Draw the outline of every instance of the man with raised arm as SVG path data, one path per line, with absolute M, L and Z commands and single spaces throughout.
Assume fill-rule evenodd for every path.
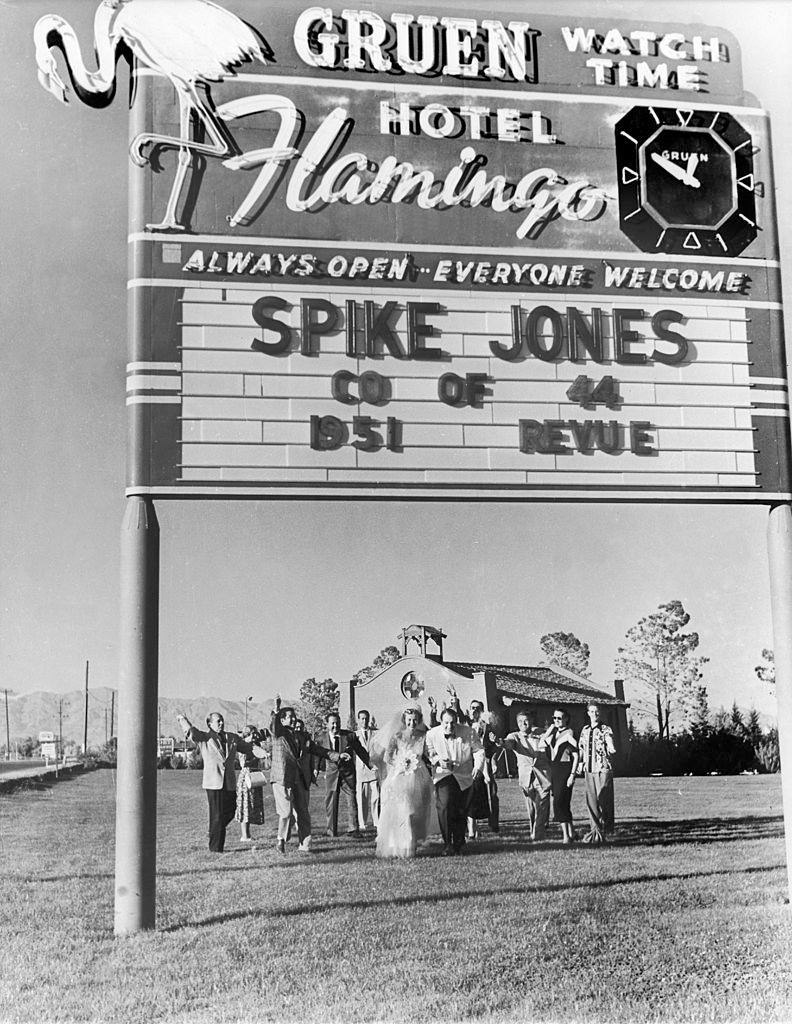
M 460 719 L 470 726 L 478 735 L 483 745 L 485 757 L 483 779 L 480 785 L 481 792 L 486 795 L 486 815 L 491 832 L 497 833 L 499 829 L 499 800 L 496 776 L 497 770 L 497 758 L 500 752 L 501 742 L 492 728 L 489 718 L 486 714 L 482 701 L 475 699 L 470 702 L 468 715 Z M 471 801 L 467 823 L 467 838 L 475 838 L 477 834 L 476 817 L 469 813 L 473 810 Z M 482 797 L 480 814 L 483 816 L 485 802 Z
M 195 743 L 201 754 L 203 762 L 202 785 L 207 794 L 209 810 L 209 851 L 216 853 L 223 853 L 227 826 L 234 817 L 236 808 L 236 775 L 235 770 L 237 752 L 264 757 L 266 753 L 265 749 L 235 733 L 225 731 L 223 715 L 214 711 L 206 719 L 208 731 L 201 730 L 192 725 L 183 713 L 178 714 L 177 718 L 185 734 L 185 738 Z
M 516 716 L 517 730 L 507 735 L 503 741 L 503 746 L 515 754 L 518 766 L 518 780 L 524 797 L 529 821 L 531 840 L 541 840 L 545 838 L 549 822 L 551 785 L 550 776 L 550 765 L 547 749 L 547 744 L 542 733 L 535 725 L 535 712 L 530 709 L 523 709 Z
M 285 853 L 286 842 L 289 836 L 292 813 L 296 814 L 299 852 L 311 852 L 311 820 L 309 806 L 309 791 L 313 776 L 312 757 L 324 757 L 334 763 L 339 759 L 339 755 L 313 741 L 308 732 L 295 730 L 297 718 L 293 707 L 281 707 L 281 698 L 277 694 L 272 715 L 272 763 L 270 779 L 278 817 L 278 827 L 276 847 L 280 853 Z

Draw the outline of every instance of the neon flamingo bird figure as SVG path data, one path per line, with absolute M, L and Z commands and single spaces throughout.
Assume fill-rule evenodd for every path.
M 149 229 L 184 230 L 177 217 L 177 204 L 194 152 L 225 158 L 224 164 L 235 167 L 239 151 L 213 107 L 207 86 L 235 73 L 235 68 L 254 59 L 264 63 L 272 56 L 265 42 L 244 21 L 209 0 L 102 0 L 94 16 L 94 43 L 98 69 L 87 70 L 75 32 L 63 18 L 54 14 L 42 17 L 33 29 L 39 83 L 65 104 L 68 91 L 58 73 L 52 46 L 61 46 L 75 92 L 82 101 L 94 105 L 108 104 L 113 98 L 119 46 L 125 46 L 139 64 L 167 77 L 176 91 L 180 110 L 180 138 L 154 133 L 142 133 L 131 142 L 130 153 L 134 162 L 142 167 L 147 161 L 142 152 L 149 145 L 171 145 L 179 149 L 177 171 L 162 223 L 147 225 Z M 190 128 L 193 113 L 205 131 L 205 142 L 192 139 Z

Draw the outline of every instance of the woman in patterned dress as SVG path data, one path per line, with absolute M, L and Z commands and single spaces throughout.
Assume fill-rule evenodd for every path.
M 249 782 L 252 771 L 264 770 L 264 761 L 254 754 L 244 754 L 240 752 L 238 755 L 240 767 L 237 779 L 235 819 L 240 822 L 241 831 L 240 842 L 251 842 L 250 825 L 264 825 L 264 787 L 249 788 Z M 266 730 L 262 733 L 254 726 L 246 726 L 243 733 L 243 738 L 261 746 L 266 740 Z

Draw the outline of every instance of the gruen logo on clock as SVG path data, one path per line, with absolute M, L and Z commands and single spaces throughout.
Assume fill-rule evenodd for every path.
M 615 126 L 615 142 L 618 176 L 620 229 L 642 250 L 692 255 L 731 256 L 741 253 L 757 234 L 752 138 L 731 114 L 709 110 L 690 110 L 644 106 L 631 109 Z

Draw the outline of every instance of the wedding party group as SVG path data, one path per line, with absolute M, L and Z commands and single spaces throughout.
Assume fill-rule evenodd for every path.
M 595 703 L 587 705 L 588 722 L 576 738 L 566 708 L 556 708 L 547 727 L 537 728 L 535 712 L 528 708 L 516 712 L 516 730 L 499 737 L 481 701 L 473 700 L 465 713 L 451 688 L 451 702 L 438 712 L 435 700 L 429 697 L 429 724 L 417 703 L 406 706 L 382 727 L 374 728 L 368 710 L 358 711 L 356 729 L 343 729 L 338 712 L 327 714 L 325 731 L 313 738 L 295 712 L 276 698 L 269 731 L 247 726 L 242 735 L 225 730 L 223 716 L 216 712 L 206 718 L 206 731 L 193 726 L 184 715 L 177 716 L 186 738 L 197 746 L 203 759 L 203 783 L 209 807 L 209 850 L 223 852 L 228 825 L 235 819 L 241 824 L 241 842 L 251 842 L 250 825 L 264 823 L 264 785 L 271 785 L 277 817 L 276 849 L 284 855 L 291 836 L 296 833 L 298 853 L 312 851 L 312 824 L 309 806 L 310 788 L 324 771 L 326 836 L 337 836 L 341 800 L 345 803 L 349 837 L 361 838 L 369 821 L 376 832 L 376 857 L 412 859 L 438 826 L 442 839 L 442 856 L 460 856 L 467 842 L 477 838 L 482 820 L 495 834 L 500 830 L 497 762 L 506 750 L 514 754 L 532 842 L 546 839 L 551 807 L 565 846 L 576 840 L 571 809 L 572 790 L 577 778 L 582 777 L 590 826 L 583 842 L 605 843 L 614 825 L 613 761 L 616 751 L 612 729 L 601 720 L 601 708 Z

